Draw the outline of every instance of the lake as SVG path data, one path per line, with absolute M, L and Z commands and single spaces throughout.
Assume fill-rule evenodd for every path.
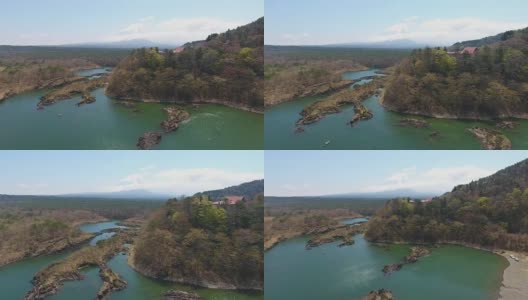
M 148 131 L 162 131 L 160 123 L 168 117 L 162 108 L 168 104 L 138 102 L 135 109 L 116 104 L 120 101 L 107 97 L 102 88 L 93 91 L 92 95 L 96 97 L 97 102 L 77 107 L 75 104 L 82 100 L 80 95 L 68 100 L 61 101 L 37 111 L 37 104 L 46 91 L 35 91 L 14 96 L 0 102 L 0 149 L 36 149 L 40 150 L 57 149 L 137 149 L 136 145 L 138 138 Z M 191 115 L 190 119 L 182 123 L 177 131 L 164 135 L 160 144 L 152 149 L 263 149 L 264 118 L 262 114 L 253 113 L 219 105 L 203 104 L 198 106 L 182 105 Z M 82 76 L 89 76 L 106 71 L 104 69 L 79 71 Z
M 306 251 L 305 246 L 308 237 L 297 238 L 280 243 L 265 254 L 265 300 L 310 299 L 326 299 L 331 300 L 360 299 L 373 290 L 384 288 L 391 290 L 397 299 L 414 300 L 428 299 L 432 300 L 457 299 L 476 300 L 497 299 L 504 269 L 508 266 L 507 260 L 500 256 L 484 251 L 457 246 L 444 246 L 433 248 L 431 254 L 420 259 L 417 263 L 405 265 L 401 270 L 386 276 L 381 272 L 384 265 L 398 262 L 409 253 L 410 245 L 393 245 L 383 247 L 372 244 L 365 240 L 362 235 L 354 236 L 355 244 L 347 247 L 336 247 L 340 242 L 325 244 Z
M 149 278 L 133 270 L 127 263 L 128 254 L 119 253 L 108 261 L 108 266 L 123 277 L 128 283 L 126 290 L 112 293 L 110 299 L 136 300 L 153 299 L 163 299 L 161 294 L 170 289 L 177 289 L 195 292 L 207 300 L 262 300 L 264 297 L 261 292 L 245 292 L 202 288 L 194 289 L 189 286 Z M 26 259 L 0 268 L 0 290 L 2 294 L 2 299 L 23 299 L 24 295 L 32 288 L 31 280 L 35 273 L 52 263 L 61 260 L 73 251 L 67 251 L 60 254 Z M 85 277 L 82 281 L 67 281 L 57 294 L 46 298 L 52 300 L 68 300 L 73 299 L 84 300 L 92 300 L 102 283 L 98 273 L 100 268 L 94 267 L 88 267 L 81 271 Z M 117 225 L 117 221 L 89 224 L 84 224 L 80 226 L 82 230 L 93 233 L 106 229 L 124 227 Z M 89 245 L 94 245 L 96 241 L 111 237 L 104 234 L 91 240 Z
M 388 111 L 381 106 L 377 96 L 373 96 L 362 102 L 375 115 L 372 119 L 358 122 L 354 127 L 347 125 L 354 113 L 354 106 L 345 106 L 340 113 L 328 115 L 320 121 L 311 125 L 303 126 L 305 130 L 303 133 L 295 134 L 296 122 L 300 117 L 299 113 L 307 106 L 324 98 L 324 96 L 300 98 L 266 109 L 265 116 L 265 149 L 366 149 L 370 150 L 381 149 L 391 150 L 402 149 L 481 149 L 479 141 L 465 129 L 476 126 L 494 128 L 494 123 L 481 121 L 440 119 L 412 116 Z M 519 128 L 501 130 L 512 142 L 513 149 L 528 149 L 528 120 L 519 120 Z M 409 117 L 427 120 L 430 124 L 429 128 L 419 128 L 398 126 L 399 121 Z M 345 73 L 343 77 L 349 79 L 358 79 L 362 77 L 376 75 L 377 69 L 367 71 Z M 330 141 L 329 145 L 325 145 L 326 141 Z M 368 81 L 363 80 L 360 84 Z M 434 132 L 438 133 L 432 136 Z

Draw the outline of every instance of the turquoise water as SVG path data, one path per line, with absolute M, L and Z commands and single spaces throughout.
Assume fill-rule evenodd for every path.
M 37 104 L 46 91 L 36 91 L 17 95 L 0 102 L 0 149 L 54 150 L 67 149 L 87 150 L 92 149 L 137 149 L 136 144 L 140 136 L 149 131 L 163 132 L 159 124 L 168 117 L 162 108 L 167 104 L 151 103 L 137 103 L 136 108 L 128 108 L 118 104 L 119 101 L 106 96 L 103 89 L 97 89 L 91 93 L 98 101 L 79 107 L 74 105 L 82 100 L 80 95 L 67 100 L 60 101 L 42 110 L 37 110 Z M 260 114 L 248 112 L 219 105 L 204 104 L 196 106 L 183 106 L 191 115 L 190 119 L 182 123 L 177 131 L 163 135 L 161 143 L 152 149 L 216 149 L 263 149 L 264 117 Z M 102 70 L 87 70 L 83 74 L 98 73 Z
M 162 293 L 170 289 L 177 289 L 191 291 L 198 293 L 206 300 L 253 300 L 265 298 L 262 293 L 254 292 L 249 293 L 236 291 L 200 288 L 196 290 L 188 286 L 149 278 L 133 270 L 127 263 L 127 254 L 119 253 L 108 261 L 108 266 L 120 275 L 128 284 L 125 290 L 111 294 L 110 299 L 142 300 L 149 299 L 162 299 Z M 0 299 L 23 299 L 24 295 L 32 288 L 31 280 L 35 273 L 54 262 L 58 262 L 73 251 L 69 251 L 61 254 L 26 259 L 0 268 Z M 81 270 L 85 279 L 78 281 L 67 281 L 56 295 L 46 298 L 56 300 L 92 300 L 102 284 L 99 274 L 99 267 L 88 267 Z M 117 221 L 112 221 L 92 224 L 84 224 L 80 226 L 81 230 L 93 233 L 99 232 L 105 229 L 121 227 L 125 227 L 116 225 Z M 103 234 L 90 241 L 90 245 L 94 245 L 99 240 L 110 237 Z
M 109 222 L 104 222 L 89 224 L 83 224 L 78 227 L 83 231 L 91 233 L 96 233 L 106 229 L 117 228 L 127 228 L 127 226 L 116 225 L 120 222 L 118 221 L 107 221 Z
M 354 237 L 355 244 L 347 247 L 337 247 L 338 242 L 323 245 L 306 251 L 305 246 L 308 237 L 293 239 L 279 244 L 265 254 L 265 300 L 298 299 L 325 299 L 329 300 L 360 299 L 372 290 L 383 288 L 389 288 L 397 299 L 414 300 L 441 300 L 450 299 L 481 300 L 496 300 L 501 283 L 503 271 L 509 264 L 503 257 L 488 252 L 457 246 L 443 246 L 432 249 L 432 253 L 414 264 L 405 265 L 401 270 L 386 276 L 381 272 L 384 265 L 399 262 L 409 251 L 410 245 L 392 245 L 386 248 L 371 244 L 360 235 Z
M 303 126 L 306 132 L 295 134 L 296 122 L 300 117 L 299 113 L 307 106 L 324 98 L 323 96 L 301 98 L 266 109 L 265 116 L 265 149 L 364 149 L 369 150 L 384 149 L 388 150 L 405 149 L 481 149 L 479 141 L 465 129 L 476 126 L 494 128 L 494 124 L 490 122 L 463 120 L 450 120 L 411 116 L 387 111 L 380 104 L 377 96 L 370 97 L 363 103 L 375 115 L 372 119 L 360 122 L 354 127 L 347 125 L 354 114 L 353 106 L 344 107 L 340 113 L 328 115 L 320 121 L 311 125 Z M 528 149 L 528 120 L 519 120 L 519 128 L 501 130 L 511 141 L 514 149 Z M 408 117 L 426 119 L 430 124 L 430 128 L 418 128 L 397 126 L 400 120 Z M 376 70 L 346 73 L 344 77 L 350 79 L 357 79 L 362 77 L 375 75 Z M 435 132 L 439 133 L 435 136 L 430 136 Z M 331 141 L 327 146 L 326 141 Z

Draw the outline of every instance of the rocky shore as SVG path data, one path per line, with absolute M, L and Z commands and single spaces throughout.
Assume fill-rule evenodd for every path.
M 159 144 L 161 142 L 162 136 L 160 133 L 156 132 L 146 132 L 144 135 L 139 138 L 137 143 L 136 145 L 139 149 L 143 150 L 147 150 L 150 149 L 155 145 Z
M 373 118 L 373 113 L 365 107 L 362 103 L 358 102 L 354 102 L 354 109 L 355 113 L 350 122 L 348 123 L 352 126 L 353 126 L 358 122 L 364 120 L 368 120 L 372 118 Z
M 95 235 L 91 233 L 82 232 L 79 236 L 73 237 L 62 237 L 38 243 L 35 247 L 21 251 L 18 249 L 12 249 L 0 247 L 0 267 L 30 257 L 35 257 L 57 253 L 78 247 L 86 243 L 94 237 Z
M 369 292 L 369 294 L 368 295 L 362 298 L 362 300 L 394 300 L 396 299 L 393 295 L 391 291 L 386 289 L 382 289 L 375 291 L 376 290 Z
M 478 127 L 468 128 L 468 131 L 478 138 L 483 148 L 487 150 L 511 150 L 512 146 L 511 141 L 504 135 L 500 132 L 496 130 L 486 128 Z
M 401 119 L 398 123 L 399 126 L 408 127 L 423 128 L 425 128 L 429 127 L 429 123 L 426 121 L 421 119 L 411 118 L 404 118 L 406 119 Z
M 328 230 L 324 232 L 321 232 L 313 238 L 308 241 L 305 247 L 308 250 L 326 243 L 331 243 L 339 240 L 343 242 L 337 246 L 341 247 L 355 244 L 354 243 L 353 236 L 357 234 L 365 233 L 366 229 L 366 225 L 362 224 L 363 225 L 342 225 Z
M 160 277 L 156 271 L 143 267 L 138 266 L 136 262 L 136 256 L 134 247 L 131 247 L 129 251 L 128 261 L 128 265 L 136 271 L 148 277 L 171 282 L 179 283 L 192 286 L 216 289 L 232 290 L 263 291 L 263 282 L 257 281 L 245 284 L 241 284 L 233 282 L 227 278 L 221 278 L 215 274 L 211 273 L 207 274 L 207 278 L 203 277 L 198 279 L 192 278 L 192 275 L 178 275 L 174 274 L 166 277 Z
M 340 112 L 343 105 L 351 104 L 354 105 L 356 110 L 364 112 L 364 115 L 360 114 L 358 118 L 368 119 L 372 117 L 370 112 L 361 109 L 362 105 L 358 105 L 371 96 L 380 93 L 379 89 L 383 87 L 383 78 L 378 78 L 368 83 L 357 86 L 352 89 L 346 89 L 330 96 L 320 101 L 314 103 L 303 109 L 304 110 L 300 113 L 301 117 L 297 122 L 296 125 L 306 125 L 315 123 L 323 119 L 326 115 Z
M 100 293 L 102 298 L 95 299 L 105 299 L 111 291 L 123 288 L 126 283 L 120 279 L 118 275 L 109 269 L 106 265 L 106 261 L 121 251 L 123 251 L 123 244 L 133 242 L 134 232 L 127 233 L 118 233 L 112 237 L 99 243 L 95 246 L 91 246 L 85 247 L 77 251 L 63 260 L 48 266 L 37 273 L 32 280 L 33 287 L 25 296 L 24 300 L 32 300 L 41 299 L 57 293 L 65 281 L 74 280 L 83 280 L 83 274 L 79 271 L 83 268 L 89 266 L 97 266 L 102 270 L 100 275 L 103 280 L 103 285 L 100 289 L 97 298 Z
M 181 108 L 176 106 L 170 106 L 168 107 L 164 107 L 163 110 L 167 113 L 168 117 L 166 120 L 162 121 L 161 126 L 165 133 L 168 133 L 174 131 L 178 129 L 180 123 L 190 118 L 190 114 L 188 112 Z
M 502 285 L 499 294 L 499 300 L 513 300 L 528 299 L 528 255 L 522 253 L 510 251 L 496 251 L 497 254 L 501 255 L 507 259 L 510 265 L 504 270 Z M 518 259 L 518 261 L 512 258 L 511 255 Z
M 104 263 L 100 265 L 99 275 L 103 282 L 103 283 L 99 290 L 95 299 L 102 300 L 108 299 L 110 294 L 115 291 L 119 291 L 125 289 L 127 285 L 127 282 L 120 278 L 120 276 L 111 269 Z
M 76 104 L 78 107 L 83 105 L 86 104 L 90 104 L 96 102 L 96 98 L 88 93 L 83 93 L 82 98 L 82 100 L 78 103 Z
M 162 294 L 163 295 L 165 300 L 201 300 L 204 299 L 197 294 L 183 291 L 174 290 L 170 290 Z
M 106 75 L 102 77 L 93 79 L 84 78 L 62 86 L 61 87 L 50 92 L 41 97 L 40 101 L 37 105 L 38 108 L 41 109 L 45 106 L 51 105 L 61 100 L 70 99 L 78 95 L 83 95 L 88 94 L 95 89 L 100 88 L 106 86 L 108 79 Z
M 271 95 L 265 94 L 265 99 L 266 107 L 270 107 L 276 105 L 293 100 L 293 99 L 305 97 L 323 95 L 325 94 L 337 92 L 347 88 L 355 82 L 354 80 L 343 80 L 335 82 L 325 82 L 305 87 L 301 89 L 287 93 L 278 93 L 275 95 Z
M 10 97 L 23 93 L 41 89 L 56 88 L 60 87 L 64 85 L 85 79 L 83 77 L 75 76 L 73 77 L 62 77 L 58 78 L 27 85 L 22 87 L 18 86 L 14 87 L 4 86 L 0 86 L 0 102 Z
M 402 267 L 406 264 L 414 263 L 418 261 L 419 258 L 430 254 L 430 251 L 426 248 L 422 246 L 416 246 L 411 248 L 411 250 L 410 254 L 404 257 L 402 262 L 387 265 L 386 264 L 382 270 L 385 275 L 389 275 L 393 272 L 401 270 Z

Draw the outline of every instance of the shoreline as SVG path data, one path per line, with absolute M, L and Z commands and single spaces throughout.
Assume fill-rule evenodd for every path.
M 128 266 L 136 272 L 146 277 L 156 280 L 185 285 L 190 286 L 194 286 L 206 289 L 227 290 L 237 291 L 242 292 L 263 292 L 265 287 L 260 288 L 254 287 L 239 287 L 233 284 L 222 282 L 218 282 L 214 283 L 205 281 L 197 282 L 191 280 L 191 281 L 181 278 L 168 277 L 164 278 L 159 278 L 155 276 L 146 270 L 142 270 L 137 266 L 136 266 L 133 258 L 134 254 L 134 245 L 128 249 L 127 262 Z
M 508 250 L 487 248 L 477 245 L 466 243 L 445 241 L 434 244 L 427 243 L 396 241 L 397 242 L 379 241 L 369 241 L 365 238 L 369 243 L 376 244 L 394 244 L 417 245 L 433 246 L 436 245 L 451 245 L 464 247 L 488 252 L 505 258 L 509 264 L 503 271 L 501 285 L 497 294 L 498 300 L 517 300 L 528 299 L 528 271 L 528 254 Z M 280 243 L 290 239 L 296 238 L 309 235 L 305 234 L 299 235 L 275 241 L 272 246 L 265 250 L 265 253 Z M 518 263 L 509 256 L 512 255 L 520 259 Z
M 284 100 L 274 101 L 268 100 L 272 103 L 267 104 L 265 99 L 264 104 L 264 110 L 289 102 L 295 101 L 296 99 L 310 97 L 323 96 L 338 92 L 351 86 L 357 81 L 355 80 L 342 78 L 342 81 L 350 81 L 346 85 L 332 89 L 330 89 L 322 93 L 318 93 L 307 95 L 293 96 L 292 98 L 288 98 Z M 338 72 L 342 76 L 347 73 L 367 71 L 372 69 L 366 67 L 355 70 L 349 70 Z
M 457 116 L 449 114 L 430 114 L 422 112 L 417 112 L 400 111 L 396 109 L 392 108 L 384 103 L 384 98 L 385 88 L 382 93 L 379 97 L 378 102 L 382 108 L 388 111 L 405 115 L 413 116 L 417 116 L 435 119 L 457 120 L 462 121 L 474 121 L 491 122 L 509 120 L 528 120 L 528 113 L 524 114 L 509 116 L 482 117 L 472 116 Z
M 318 229 L 313 229 L 311 230 L 295 233 L 290 234 L 292 235 L 281 235 L 272 237 L 268 240 L 264 239 L 264 253 L 272 249 L 276 246 L 282 242 L 292 239 L 298 238 L 304 236 L 310 236 Z M 346 216 L 333 218 L 338 222 L 349 219 L 364 218 L 370 218 L 370 216 L 366 216 L 358 214 L 360 216 Z M 341 227 L 348 224 L 339 223 L 336 227 Z
M 115 97 L 107 94 L 105 88 L 105 95 L 114 100 L 119 101 L 131 101 L 141 103 L 157 103 L 161 104 L 184 105 L 207 104 L 213 104 L 220 105 L 240 110 L 257 114 L 264 115 L 264 109 L 260 110 L 252 107 L 236 105 L 232 103 L 225 101 L 213 99 L 207 100 L 194 100 L 190 102 L 180 101 L 167 101 L 151 99 L 145 99 L 139 100 L 135 98 L 131 98 L 125 97 L 126 98 Z
M 453 245 L 484 251 L 503 257 L 507 260 L 509 264 L 503 271 L 501 285 L 497 294 L 498 300 L 517 300 L 528 299 L 528 285 L 526 284 L 528 280 L 528 255 L 521 252 L 499 249 L 488 248 L 473 244 L 460 242 L 447 241 L 443 241 L 435 244 L 414 242 L 395 242 L 379 241 L 373 242 L 369 241 L 370 243 L 377 244 L 396 244 L 419 245 L 425 245 L 429 246 L 440 245 Z M 518 263 L 509 256 L 512 255 L 520 259 Z
M 495 253 L 506 258 L 510 265 L 504 270 L 502 284 L 499 293 L 499 300 L 509 300 L 528 299 L 528 256 L 523 253 L 511 251 L 500 251 L 503 253 Z M 512 259 L 509 255 L 513 255 L 519 259 L 519 262 Z

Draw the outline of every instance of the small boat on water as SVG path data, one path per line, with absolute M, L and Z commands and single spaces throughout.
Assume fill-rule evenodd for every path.
M 328 140 L 324 143 L 325 146 L 330 144 L 330 142 L 332 141 Z

